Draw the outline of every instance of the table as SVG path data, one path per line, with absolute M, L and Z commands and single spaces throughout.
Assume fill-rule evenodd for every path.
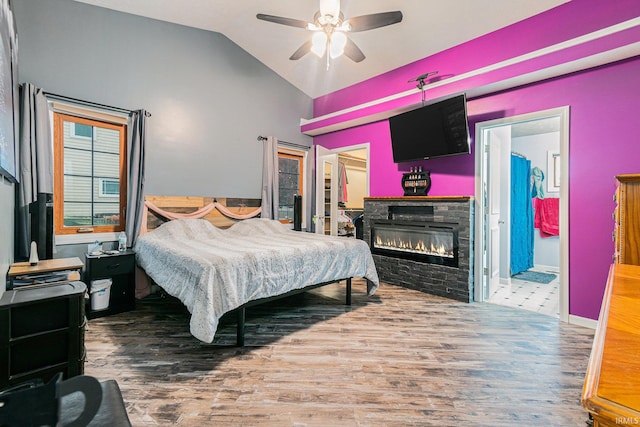
M 28 262 L 18 262 L 11 265 L 8 273 L 7 290 L 17 287 L 44 285 L 58 283 L 62 283 L 75 280 L 80 280 L 80 272 L 85 264 L 77 257 L 70 258 L 64 258 L 44 260 L 40 260 L 36 265 L 32 265 Z

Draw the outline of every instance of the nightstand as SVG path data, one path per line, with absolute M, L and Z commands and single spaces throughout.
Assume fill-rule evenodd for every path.
M 84 279 L 90 293 L 92 281 L 103 279 L 111 279 L 111 283 L 108 308 L 99 310 L 93 310 L 91 304 L 91 298 L 87 301 L 86 312 L 88 318 L 91 319 L 132 310 L 135 309 L 135 252 L 131 250 L 127 250 L 116 254 L 85 255 L 85 266 Z
M 9 290 L 5 292 L 0 300 L 0 388 L 21 383 L 31 379 L 39 378 L 46 382 L 59 372 L 63 373 L 64 379 L 83 374 L 85 354 L 84 343 L 84 333 L 85 321 L 84 310 L 86 287 L 84 283 L 78 281 L 53 285 Z

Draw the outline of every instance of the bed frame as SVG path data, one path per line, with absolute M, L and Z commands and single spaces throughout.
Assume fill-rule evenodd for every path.
M 211 197 L 187 196 L 146 196 L 141 234 L 153 230 L 163 223 L 173 219 L 174 214 L 179 217 L 203 218 L 219 228 L 227 228 L 242 220 L 260 216 L 260 199 L 215 198 Z M 346 291 L 345 304 L 350 306 L 352 298 L 352 278 L 345 278 L 337 280 L 311 285 L 279 295 L 250 301 L 235 309 L 237 323 L 236 338 L 236 346 L 245 346 L 245 325 L 246 309 L 250 307 L 281 299 L 331 284 L 346 281 Z
M 352 278 L 348 278 L 339 280 L 317 284 L 307 286 L 303 288 L 290 291 L 284 294 L 271 297 L 254 300 L 248 302 L 234 310 L 236 313 L 237 326 L 236 337 L 236 344 L 239 346 L 244 346 L 245 318 L 245 309 L 250 307 L 277 300 L 302 293 L 310 290 L 346 280 L 346 299 L 345 304 L 350 306 L 351 304 Z

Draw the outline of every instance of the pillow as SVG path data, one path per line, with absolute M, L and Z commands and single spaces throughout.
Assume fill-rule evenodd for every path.
M 287 233 L 291 230 L 285 225 L 276 220 L 261 218 L 253 218 L 238 222 L 226 230 L 226 232 L 244 236 Z
M 165 223 L 148 234 L 156 238 L 165 239 L 176 239 L 203 240 L 215 238 L 222 235 L 222 230 L 216 227 L 208 221 L 204 219 L 187 218 L 177 219 Z

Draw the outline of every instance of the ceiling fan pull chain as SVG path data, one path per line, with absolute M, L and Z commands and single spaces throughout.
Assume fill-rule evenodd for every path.
M 331 59 L 330 50 L 330 37 L 327 37 L 325 53 L 326 57 L 326 70 L 328 71 L 330 67 L 330 57 Z

